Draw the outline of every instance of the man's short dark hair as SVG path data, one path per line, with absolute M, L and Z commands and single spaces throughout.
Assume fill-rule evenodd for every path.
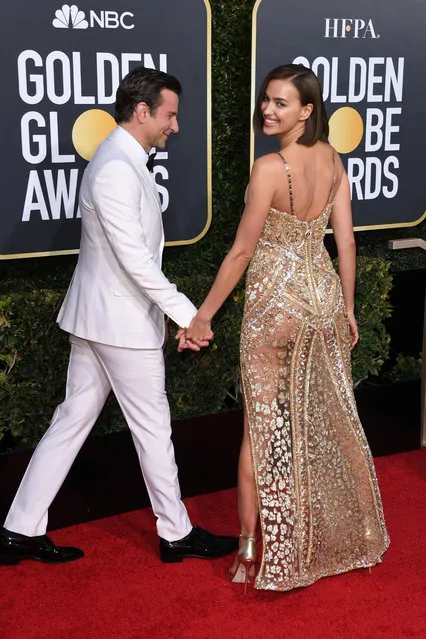
M 143 67 L 137 67 L 131 71 L 124 77 L 119 86 L 116 93 L 115 112 L 115 119 L 118 124 L 122 122 L 128 122 L 131 118 L 137 105 L 141 102 L 145 102 L 150 109 L 152 116 L 156 110 L 161 103 L 161 91 L 166 88 L 180 96 L 182 91 L 181 83 L 173 76 L 167 73 L 160 71 Z

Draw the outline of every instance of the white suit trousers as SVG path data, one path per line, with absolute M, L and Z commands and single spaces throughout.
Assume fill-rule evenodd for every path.
M 157 518 L 157 531 L 159 536 L 171 542 L 187 535 L 192 527 L 181 497 L 171 435 L 170 413 L 165 388 L 164 356 L 161 349 L 154 350 L 122 348 L 90 342 L 71 335 L 71 351 L 68 370 L 65 401 L 56 408 L 50 426 L 35 450 L 3 526 L 10 531 L 30 536 L 45 535 L 48 518 L 48 509 L 65 479 L 74 460 L 95 423 L 111 389 L 115 394 L 131 432 L 154 513 Z

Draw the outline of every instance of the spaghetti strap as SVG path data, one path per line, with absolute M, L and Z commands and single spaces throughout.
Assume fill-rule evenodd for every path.
M 290 213 L 294 215 L 293 197 L 293 193 L 291 177 L 289 167 L 286 160 L 283 155 L 279 151 L 278 154 L 280 156 L 284 163 L 288 180 L 289 193 L 290 205 Z
M 336 174 L 335 150 L 332 146 L 332 152 L 333 172 L 333 176 L 331 185 L 327 200 L 327 202 L 326 206 L 330 203 L 331 197 L 335 186 Z

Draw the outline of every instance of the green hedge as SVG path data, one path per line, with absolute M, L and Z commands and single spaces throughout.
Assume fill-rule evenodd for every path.
M 62 401 L 69 349 L 67 336 L 55 325 L 55 318 L 66 289 L 31 288 L 29 280 L 17 292 L 0 295 L 0 435 L 7 430 L 20 446 L 31 446 L 37 442 L 47 427 L 56 404 Z M 239 375 L 239 339 L 244 300 L 244 292 L 242 283 L 235 290 L 216 318 L 214 324 L 215 338 L 211 346 L 200 353 L 185 352 L 178 355 L 172 333 L 166 351 L 167 388 L 173 419 L 219 412 L 241 406 Z M 389 294 L 392 279 L 388 272 L 389 264 L 379 259 L 363 257 L 358 259 L 357 313 L 361 339 L 353 357 L 354 380 L 356 384 L 370 373 L 377 374 L 387 356 L 390 341 L 383 321 L 390 315 Z M 213 277 L 196 275 L 176 279 L 177 286 L 198 304 L 203 300 L 213 281 Z M 114 400 L 110 399 L 97 425 L 97 432 L 111 432 L 124 427 L 124 421 Z

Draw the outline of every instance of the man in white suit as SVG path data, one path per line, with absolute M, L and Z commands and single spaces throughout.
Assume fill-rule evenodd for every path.
M 0 564 L 14 564 L 27 557 L 48 562 L 65 562 L 80 558 L 85 553 L 77 548 L 56 546 L 46 535 L 48 509 L 64 480 L 76 456 L 92 428 L 111 390 L 115 393 L 131 432 L 157 523 L 157 531 L 160 538 L 160 557 L 165 562 L 177 562 L 186 557 L 216 558 L 234 551 L 238 544 L 236 538 L 217 536 L 191 524 L 181 498 L 171 438 L 170 415 L 165 389 L 164 361 L 162 348 L 165 337 L 165 316 L 170 317 L 181 329 L 188 326 L 197 309 L 162 273 L 161 266 L 164 238 L 159 195 L 147 165 L 151 148 L 164 148 L 169 135 L 178 131 L 178 105 L 181 88 L 177 79 L 165 73 L 140 67 L 125 76 L 117 91 L 115 116 L 118 126 L 99 147 L 85 171 L 80 191 L 79 202 L 82 224 L 80 254 L 72 280 L 58 317 L 59 326 L 70 334 L 71 349 L 64 402 L 57 407 L 50 426 L 35 451 L 7 516 L 0 538 Z M 195 350 L 207 345 L 209 336 L 202 342 L 185 344 Z

